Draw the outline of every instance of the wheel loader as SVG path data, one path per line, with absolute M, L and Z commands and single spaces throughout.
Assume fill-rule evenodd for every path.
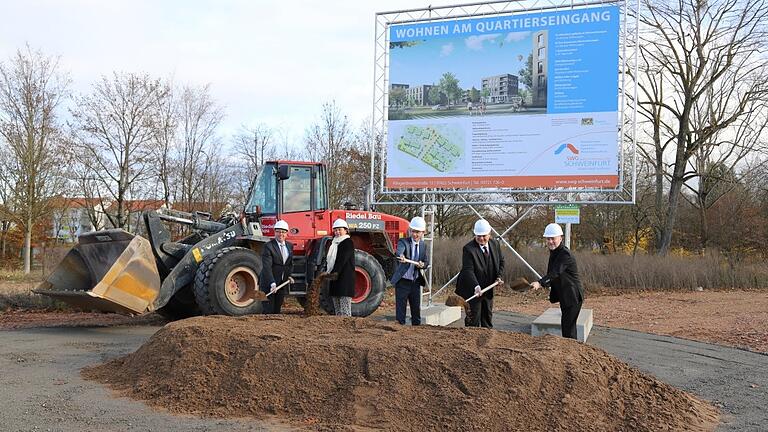
M 271 161 L 264 164 L 251 186 L 248 200 L 240 216 L 214 221 L 202 213 L 175 213 L 145 212 L 142 217 L 146 238 L 120 229 L 103 230 L 80 235 L 79 241 L 35 292 L 63 301 L 79 309 L 135 314 L 143 314 L 155 311 L 171 319 L 213 314 L 236 316 L 261 313 L 262 303 L 258 299 L 262 247 L 272 238 L 276 221 L 282 219 L 289 223 L 289 239 L 294 245 L 293 283 L 287 289 L 304 306 L 307 290 L 315 276 L 324 270 L 326 252 L 332 238 L 331 224 L 338 218 L 347 220 L 355 247 L 356 283 L 352 306 L 353 316 L 367 316 L 374 312 L 382 301 L 387 282 L 395 266 L 394 246 L 398 239 L 406 235 L 408 223 L 405 219 L 381 213 L 354 209 L 332 210 L 328 208 L 328 190 L 325 166 L 321 163 L 288 161 Z M 168 224 L 183 224 L 190 227 L 192 234 L 173 242 Z M 325 286 L 320 295 L 320 305 L 330 313 L 333 307 Z

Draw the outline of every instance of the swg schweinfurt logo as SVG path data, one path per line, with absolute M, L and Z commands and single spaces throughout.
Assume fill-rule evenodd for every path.
M 572 153 L 576 155 L 580 154 L 579 153 L 579 150 L 571 143 L 561 144 L 555 151 L 553 154 L 558 155 L 563 152 L 566 148 Z

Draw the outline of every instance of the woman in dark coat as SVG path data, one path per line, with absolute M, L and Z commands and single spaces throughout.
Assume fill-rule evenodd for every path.
M 326 271 L 331 274 L 331 280 L 329 284 L 329 291 L 334 307 L 335 315 L 340 316 L 351 316 L 351 308 L 352 298 L 354 294 L 355 282 L 354 244 L 348 233 L 348 226 L 345 220 L 341 219 L 337 219 L 333 224 L 334 237 L 327 255 L 327 264 Z

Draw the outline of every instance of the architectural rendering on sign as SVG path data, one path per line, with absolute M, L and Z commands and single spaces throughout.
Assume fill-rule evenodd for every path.
M 619 66 L 619 6 L 613 5 L 545 12 L 396 24 L 389 26 L 389 79 L 387 113 L 387 164 L 386 187 L 391 188 L 553 188 L 614 188 L 619 182 L 618 86 Z

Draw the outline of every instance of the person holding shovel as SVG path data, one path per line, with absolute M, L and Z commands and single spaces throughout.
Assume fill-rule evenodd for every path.
M 289 228 L 287 221 L 279 220 L 274 224 L 274 238 L 266 243 L 262 251 L 262 270 L 259 277 L 261 290 L 266 293 L 270 293 L 269 300 L 262 302 L 264 314 L 277 314 L 281 313 L 281 309 L 285 296 L 286 289 L 277 289 L 277 286 L 288 280 L 291 276 L 293 255 L 293 243 L 286 241 Z
M 505 262 L 498 241 L 491 239 L 491 227 L 487 220 L 479 219 L 474 225 L 473 232 L 475 237 L 462 248 L 462 267 L 457 281 L 456 294 L 466 299 L 477 293 L 477 298 L 469 301 L 469 312 L 465 319 L 465 327 L 481 327 L 492 328 L 493 288 L 483 293 L 482 289 L 496 282 L 503 283 L 500 278 L 503 274 Z
M 349 234 L 349 228 L 347 222 L 342 219 L 337 219 L 332 225 L 334 236 L 326 256 L 326 272 L 330 279 L 328 293 L 333 302 L 335 316 L 352 316 L 351 309 L 355 286 L 355 250 L 354 243 Z
M 536 290 L 543 287 L 551 287 L 549 297 L 551 303 L 560 303 L 561 315 L 561 326 L 562 336 L 566 338 L 577 339 L 577 329 L 576 322 L 583 304 L 584 292 L 581 284 L 575 259 L 568 248 L 563 245 L 563 229 L 556 223 L 551 223 L 545 227 L 544 236 L 547 247 L 550 251 L 548 263 L 547 274 L 538 281 L 532 282 L 531 287 Z
M 421 287 L 427 284 L 422 271 L 428 265 L 429 259 L 425 245 L 422 239 L 426 229 L 426 222 L 423 217 L 417 216 L 410 221 L 409 227 L 411 236 L 398 240 L 396 255 L 400 263 L 396 268 L 390 280 L 395 287 L 396 313 L 396 318 L 399 323 L 404 325 L 406 316 L 406 303 L 410 305 L 411 315 L 411 325 L 416 326 L 421 324 L 420 308 L 421 304 Z

